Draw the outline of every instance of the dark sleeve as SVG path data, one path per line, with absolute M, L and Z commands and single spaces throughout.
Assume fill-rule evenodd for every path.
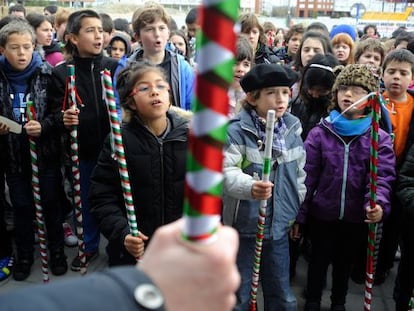
M 91 183 L 88 197 L 90 205 L 90 211 L 98 225 L 101 232 L 109 241 L 119 241 L 123 247 L 123 242 L 126 235 L 130 232 L 126 216 L 124 212 L 125 208 L 121 183 L 117 162 L 113 159 L 111 149 L 109 135 L 105 141 L 103 148 L 99 156 L 97 164 L 91 176 Z
M 409 215 L 414 218 L 414 143 L 410 148 L 406 157 L 406 159 L 403 163 L 401 168 L 399 172 L 397 184 L 397 195 L 402 204 L 404 211 Z
M 48 83 L 47 93 L 48 101 L 48 108 L 49 112 L 53 114 L 54 118 L 53 120 L 54 124 L 54 127 L 61 131 L 66 131 L 63 122 L 63 118 L 62 111 L 68 108 L 63 106 L 64 95 L 66 86 L 65 76 L 61 75 L 59 70 L 60 68 L 57 67 L 52 69 L 52 75 Z
M 57 91 L 52 89 L 56 88 L 58 83 L 49 75 L 46 79 L 47 79 L 47 104 L 46 117 L 41 121 L 42 129 L 42 136 L 56 135 L 56 132 L 60 132 L 64 129 L 62 113 L 62 102 L 58 102 L 60 101 L 55 99 Z M 51 94 L 48 92 L 52 92 Z
M 145 274 L 134 266 L 109 269 L 105 271 L 91 274 L 91 275 L 56 281 L 47 285 L 41 284 L 34 286 L 29 286 L 6 294 L 0 295 L 1 309 L 11 311 L 36 311 L 40 310 L 47 311 L 89 311 L 93 310 L 108 311 L 112 311 L 153 310 L 158 311 L 165 310 L 162 302 L 163 298 L 159 290 Z

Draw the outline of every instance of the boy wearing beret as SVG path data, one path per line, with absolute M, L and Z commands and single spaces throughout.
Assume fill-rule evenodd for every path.
M 229 124 L 224 163 L 224 175 L 223 218 L 225 223 L 237 229 L 240 237 L 240 244 L 237 260 L 238 268 L 241 274 L 242 282 L 237 294 L 237 310 L 249 310 L 249 301 L 255 249 L 255 240 L 260 201 L 268 200 L 267 205 L 260 275 L 263 290 L 265 310 L 296 310 L 296 300 L 290 288 L 289 279 L 289 253 L 288 232 L 296 217 L 300 205 L 304 198 L 306 191 L 304 183 L 305 177 L 304 167 L 305 161 L 305 153 L 301 136 L 301 122 L 287 111 L 290 94 L 290 87 L 297 81 L 297 74 L 290 69 L 274 64 L 258 64 L 239 81 L 246 95 L 242 110 Z M 263 167 L 264 144 L 272 143 L 272 165 L 269 182 L 260 181 Z M 275 110 L 277 119 L 274 129 L 274 138 L 272 142 L 265 141 L 266 114 L 269 109 Z

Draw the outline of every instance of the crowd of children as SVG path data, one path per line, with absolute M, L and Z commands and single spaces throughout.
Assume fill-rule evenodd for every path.
M 364 282 L 368 223 L 382 223 L 374 283 L 383 284 L 393 266 L 396 250 L 401 249 L 401 257 L 393 295 L 398 311 L 406 310 L 414 285 L 412 234 L 408 228 L 413 224 L 414 154 L 414 94 L 412 90 L 414 67 L 414 34 L 399 29 L 386 44 L 373 24 L 365 27 L 361 36 L 351 25 L 338 25 L 329 31 L 324 24 L 294 25 L 285 31 L 268 22 L 262 24 L 255 14 L 246 13 L 239 16 L 240 32 L 237 39 L 233 80 L 229 89 L 229 124 L 224 154 L 223 222 L 237 228 L 240 245 L 236 260 L 242 281 L 237 293 L 236 310 L 249 310 L 256 228 L 261 200 L 267 200 L 260 278 L 264 297 L 264 310 L 297 310 L 297 303 L 289 285 L 294 275 L 300 245 L 307 243 L 309 247 L 305 310 L 321 310 L 322 292 L 326 284 L 328 266 L 332 264 L 331 311 L 345 310 L 349 278 L 358 283 Z M 42 13 L 28 13 L 21 4 L 10 8 L 9 16 L 0 21 L 0 116 L 8 119 L 0 119 L 0 229 L 0 282 L 12 275 L 17 282 L 28 278 L 33 264 L 35 236 L 33 226 L 35 208 L 32 190 L 32 173 L 29 139 L 36 140 L 41 201 L 44 212 L 51 272 L 56 275 L 65 274 L 68 268 L 64 246 L 77 243 L 64 216 L 74 209 L 68 201 L 73 192 L 64 189 L 65 181 L 73 180 L 68 163 L 70 129 L 77 126 L 83 229 L 87 265 L 97 257 L 101 233 L 107 238 L 109 265 L 133 264 L 143 253 L 156 228 L 180 218 L 183 204 L 187 142 L 198 59 L 196 53 L 197 10 L 193 9 L 187 14 L 185 30 L 180 29 L 162 6 L 151 1 L 134 11 L 131 23 L 90 9 L 70 10 L 49 5 Z M 139 203 L 134 206 L 141 223 L 138 237 L 131 236 L 124 206 L 118 167 L 111 148 L 109 117 L 102 96 L 101 72 L 110 69 L 116 93 L 116 103 L 122 114 L 122 133 L 131 182 L 133 198 Z M 382 97 L 378 158 L 377 200 L 374 208 L 369 206 L 371 108 L 366 105 L 369 93 Z M 268 143 L 272 145 L 270 182 L 261 181 L 264 146 Z M 68 65 L 74 66 L 77 109 L 69 108 Z M 277 111 L 273 142 L 265 140 L 266 114 L 271 109 Z M 6 229 L 5 214 L 9 204 L 5 197 L 7 185 L 14 218 L 14 234 Z M 70 266 L 73 271 L 81 271 L 81 258 L 74 257 Z M 35 119 L 28 120 L 27 104 L 34 103 Z

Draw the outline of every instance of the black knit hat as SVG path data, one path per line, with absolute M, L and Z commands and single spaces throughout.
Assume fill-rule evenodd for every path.
M 243 90 L 247 93 L 255 90 L 259 90 L 264 88 L 278 86 L 284 86 L 291 87 L 298 79 L 298 74 L 291 69 L 277 64 L 259 64 L 255 66 L 241 79 L 240 84 Z

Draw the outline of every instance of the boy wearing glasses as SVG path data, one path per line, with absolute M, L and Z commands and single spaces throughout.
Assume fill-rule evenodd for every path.
M 364 108 L 365 96 L 378 89 L 379 72 L 375 76 L 367 65 L 348 65 L 337 76 L 333 89 L 334 98 L 329 116 L 310 131 L 305 142 L 307 158 L 305 168 L 307 175 L 305 182 L 307 189 L 307 193 L 296 220 L 299 225 L 307 224 L 307 232 L 312 244 L 312 254 L 309 264 L 307 282 L 307 293 L 305 311 L 321 310 L 321 296 L 325 283 L 328 266 L 332 264 L 331 311 L 345 310 L 348 282 L 355 253 L 354 247 L 367 241 L 367 223 L 377 223 L 389 214 L 392 184 L 395 178 L 395 158 L 389 134 L 380 129 L 379 134 L 377 195 L 377 204 L 372 210 L 369 206 L 370 128 L 371 124 L 370 108 Z M 295 224 L 293 234 L 298 233 L 299 226 Z

